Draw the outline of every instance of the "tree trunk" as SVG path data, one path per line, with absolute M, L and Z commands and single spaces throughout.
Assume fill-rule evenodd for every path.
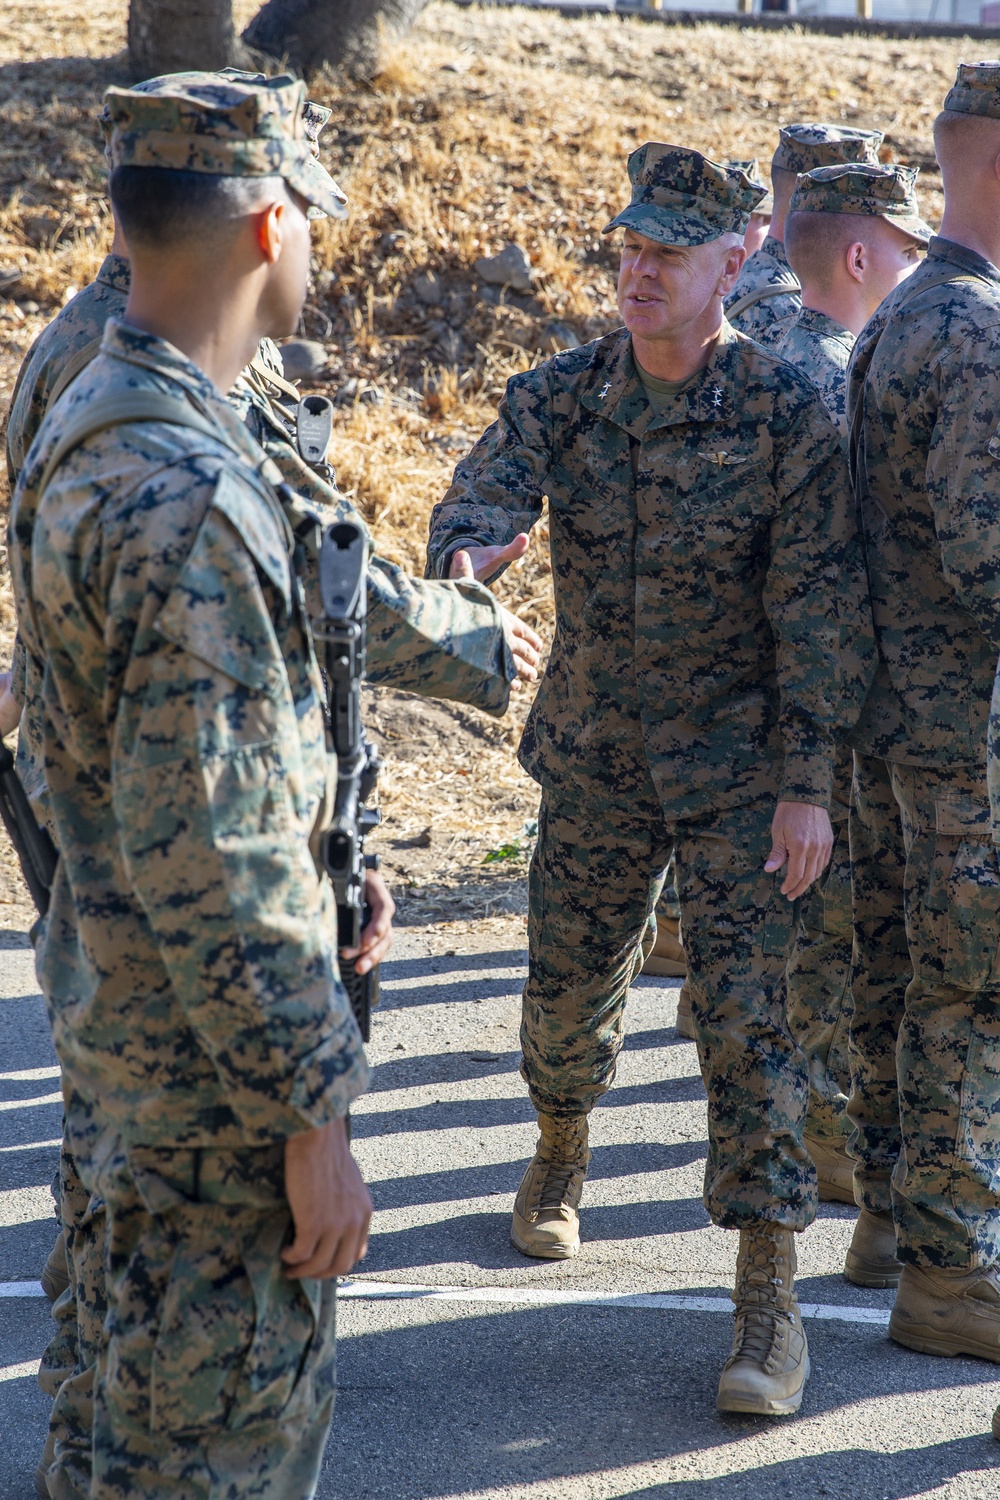
M 307 79 L 325 64 L 344 68 L 356 76 L 368 78 L 378 71 L 383 31 L 402 35 L 411 27 L 428 0 L 268 0 L 243 33 L 243 40 L 248 46 L 283 60 Z
M 231 0 L 130 0 L 128 24 L 128 46 L 131 68 L 137 78 L 148 78 L 162 74 L 188 70 L 215 69 L 230 65 L 247 66 L 247 55 L 234 32 Z

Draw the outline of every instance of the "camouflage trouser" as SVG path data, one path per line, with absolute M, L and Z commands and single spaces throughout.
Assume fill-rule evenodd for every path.
M 840 1144 L 850 1131 L 847 1110 L 850 1076 L 848 1041 L 851 1013 L 851 975 L 853 940 L 852 901 L 848 814 L 851 799 L 852 755 L 848 750 L 838 760 L 833 801 L 842 814 L 834 823 L 835 842 L 831 861 L 822 877 L 802 901 L 802 921 L 788 969 L 788 1018 L 791 1029 L 806 1057 L 809 1069 L 810 1091 L 806 1131 L 833 1144 Z
M 63 1381 L 55 1395 L 49 1428 L 55 1443 L 55 1459 L 46 1476 L 51 1500 L 85 1500 L 90 1495 L 95 1368 L 101 1345 L 106 1308 L 104 1275 L 105 1217 L 102 1199 L 88 1192 L 80 1178 L 73 1158 L 64 1142 L 60 1164 L 60 1214 L 65 1234 L 70 1285 L 52 1309 L 60 1328 L 42 1361 L 43 1370 L 53 1347 L 72 1334 L 75 1368 L 72 1375 Z
M 290 1215 L 283 1187 L 282 1147 L 230 1151 L 128 1148 L 116 1144 L 104 1156 L 94 1182 L 107 1206 L 106 1215 L 90 1215 L 92 1237 L 105 1225 L 103 1271 L 109 1307 L 105 1340 L 94 1367 L 87 1366 L 93 1388 L 93 1478 L 81 1493 L 98 1500 L 236 1500 L 307 1500 L 314 1492 L 332 1411 L 335 1387 L 334 1338 L 335 1283 L 286 1278 L 278 1254 L 290 1235 Z M 80 1392 L 72 1414 L 82 1416 L 88 1392 Z
M 708 1096 L 709 1148 L 704 1197 L 714 1222 L 734 1229 L 764 1220 L 803 1230 L 816 1214 L 816 1174 L 801 1141 L 808 1089 L 805 1062 L 788 1029 L 785 1014 L 785 969 L 797 922 L 797 909 L 780 894 L 781 877 L 764 874 L 774 803 L 746 805 L 706 821 L 668 826 L 658 804 L 642 804 L 625 813 L 570 803 L 547 792 L 542 799 L 538 839 L 529 877 L 529 975 L 522 998 L 522 1072 L 537 1110 L 558 1116 L 587 1111 L 610 1086 L 623 1040 L 623 1009 L 627 990 L 651 944 L 650 918 L 673 852 L 701 1068 Z
M 854 1177 L 866 1208 L 894 1213 L 900 1258 L 911 1263 L 956 1268 L 993 1264 L 1000 1256 L 1000 1200 L 996 1190 L 1000 1129 L 1000 867 L 991 836 L 985 773 L 917 768 L 857 755 L 850 834 L 855 886 L 856 959 L 851 1040 L 853 1090 L 849 1112 L 855 1130 L 848 1147 L 859 1163 Z

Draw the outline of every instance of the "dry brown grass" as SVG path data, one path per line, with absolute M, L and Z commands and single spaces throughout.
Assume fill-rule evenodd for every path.
M 520 10 L 470 10 L 434 3 L 372 85 L 347 87 L 321 79 L 312 92 L 334 109 L 324 157 L 350 193 L 352 219 L 320 226 L 316 239 L 315 287 L 304 320 L 306 332 L 325 338 L 332 357 L 324 387 L 334 394 L 354 379 L 356 398 L 339 407 L 334 452 L 341 482 L 369 517 L 385 555 L 421 571 L 428 514 L 457 460 L 492 417 L 506 377 L 542 357 L 554 318 L 583 340 L 614 326 L 613 255 L 599 231 L 623 198 L 624 155 L 646 138 L 680 141 L 719 157 L 770 157 L 777 125 L 796 119 L 833 119 L 885 130 L 889 156 L 923 165 L 923 203 L 932 222 L 941 212 L 929 127 L 959 60 L 976 57 L 981 44 L 936 39 L 909 43 L 703 27 L 681 31 L 612 16 L 571 19 Z M 109 239 L 96 115 L 103 87 L 124 75 L 125 0 L 53 0 L 9 14 L 0 43 L 0 269 L 20 268 L 21 278 L 0 305 L 0 401 L 5 403 L 27 344 L 70 293 L 93 275 Z M 385 781 L 385 805 L 401 835 L 417 834 L 431 805 L 437 833 L 454 841 L 440 869 L 448 878 L 519 828 L 536 795 L 513 761 L 518 713 L 510 724 L 455 746 L 448 765 L 432 755 L 393 756 Z M 544 633 L 551 628 L 552 610 L 544 527 L 538 527 L 529 556 L 499 585 L 499 593 Z M 526 248 L 537 274 L 532 296 L 484 300 L 471 270 L 475 256 L 496 252 L 510 239 Z M 0 663 L 8 650 L 14 621 L 7 576 L 0 564 Z M 429 274 L 438 278 L 437 302 L 417 299 L 414 283 Z

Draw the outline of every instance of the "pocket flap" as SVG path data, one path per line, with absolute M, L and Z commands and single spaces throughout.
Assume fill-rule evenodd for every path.
M 989 805 L 967 798 L 935 802 L 936 832 L 941 835 L 979 839 L 985 842 L 991 842 L 991 826 Z

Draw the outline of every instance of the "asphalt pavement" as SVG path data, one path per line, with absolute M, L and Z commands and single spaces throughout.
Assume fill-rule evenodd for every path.
M 939 1360 L 898 1349 L 885 1337 L 891 1294 L 851 1288 L 840 1274 L 854 1212 L 830 1205 L 800 1241 L 799 1292 L 807 1317 L 813 1372 L 799 1416 L 779 1421 L 719 1416 L 713 1408 L 717 1375 L 729 1349 L 735 1235 L 711 1228 L 699 1198 L 706 1145 L 704 1098 L 693 1047 L 673 1033 L 677 983 L 640 979 L 629 999 L 627 1044 L 615 1086 L 592 1120 L 593 1165 L 584 1197 L 582 1254 L 568 1263 L 532 1262 L 518 1255 L 507 1238 L 511 1200 L 534 1142 L 533 1120 L 517 1070 L 519 998 L 525 963 L 522 918 L 401 930 L 384 975 L 383 1003 L 373 1026 L 374 1087 L 353 1113 L 355 1148 L 377 1204 L 372 1247 L 361 1273 L 344 1286 L 339 1313 L 340 1394 L 318 1494 L 321 1500 L 612 1500 L 612 1496 L 672 1500 L 815 1500 L 999 1500 L 1000 1448 L 988 1430 L 1000 1393 L 1000 1367 L 970 1359 Z M 0 934 L 0 1500 L 29 1500 L 49 1407 L 33 1378 L 51 1323 L 36 1281 L 55 1233 L 49 1192 L 61 1120 L 58 1075 L 25 937 Z

